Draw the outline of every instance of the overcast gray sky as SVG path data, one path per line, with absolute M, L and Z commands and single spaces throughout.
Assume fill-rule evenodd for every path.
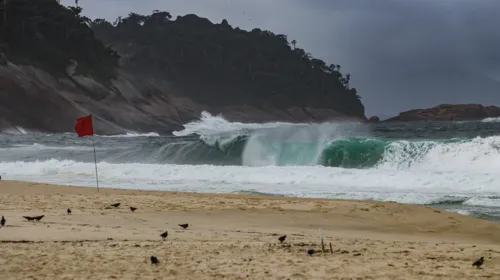
M 296 39 L 297 45 L 326 62 L 340 64 L 342 72 L 350 72 L 352 76 L 352 85 L 358 89 L 366 108 L 366 115 L 389 116 L 408 109 L 434 106 L 440 103 L 477 103 L 500 105 L 500 33 L 497 29 L 500 25 L 500 0 L 495 0 L 78 0 L 85 13 L 90 18 L 102 17 L 111 21 L 120 16 L 125 16 L 130 12 L 147 14 L 156 9 L 168 11 L 174 16 L 193 13 L 217 23 L 226 18 L 231 25 L 246 29 L 260 28 L 287 35 L 289 40 Z M 74 0 L 61 0 L 63 4 L 74 5 Z

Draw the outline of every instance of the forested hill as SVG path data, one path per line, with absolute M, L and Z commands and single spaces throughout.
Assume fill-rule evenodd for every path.
M 136 73 L 166 77 L 177 83 L 185 92 L 200 102 L 216 105 L 244 104 L 258 106 L 267 105 L 280 108 L 287 108 L 293 106 L 304 106 L 330 108 L 352 116 L 364 116 L 364 108 L 355 89 L 349 87 L 350 74 L 341 75 L 339 65 L 328 65 L 322 60 L 314 58 L 302 48 L 297 47 L 298 43 L 293 40 L 289 41 L 287 36 L 257 29 L 250 32 L 233 27 L 225 20 L 218 24 L 192 14 L 180 16 L 173 20 L 168 12 L 156 11 L 149 15 L 130 14 L 111 23 L 103 19 L 92 20 L 91 26 L 98 38 L 118 51 L 124 58 L 124 67 Z
M 355 89 L 349 87 L 350 74 L 341 74 L 339 65 L 325 63 L 298 47 L 300 43 L 281 35 L 258 29 L 247 31 L 231 27 L 226 20 L 216 24 L 192 14 L 178 17 L 174 21 L 168 12 L 154 11 L 149 15 L 130 14 L 111 23 L 102 19 L 92 20 L 84 16 L 80 7 L 65 7 L 52 0 L 8 0 L 5 6 L 0 5 L 0 130 L 10 126 L 17 126 L 52 131 L 72 131 L 74 117 L 91 112 L 96 119 L 97 130 L 106 133 L 132 130 L 137 131 L 171 131 L 199 117 L 202 111 L 223 115 L 230 120 L 250 122 L 287 121 L 296 122 L 317 122 L 334 119 L 356 118 L 364 119 L 364 108 Z
M 102 79 L 109 79 L 115 76 L 115 68 L 118 64 L 119 57 L 115 51 L 110 48 L 106 48 L 100 40 L 96 39 L 92 31 L 89 27 L 90 19 L 81 15 L 82 9 L 78 7 L 65 7 L 59 4 L 54 0 L 8 0 L 6 7 L 6 19 L 5 24 L 0 24 L 0 43 L 1 49 L 12 62 L 25 65 L 32 65 L 43 69 L 57 75 L 64 75 L 71 59 L 78 62 L 77 70 L 79 74 L 87 75 Z M 2 18 L 4 13 L 0 13 Z

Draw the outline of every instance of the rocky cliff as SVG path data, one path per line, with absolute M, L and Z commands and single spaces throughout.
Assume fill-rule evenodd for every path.
M 296 46 L 296 42 L 287 40 L 286 36 L 256 29 L 250 32 L 231 27 L 226 20 L 217 25 L 195 15 L 188 15 L 172 20 L 168 12 L 155 11 L 150 15 L 145 16 L 132 13 L 112 24 L 102 19 L 91 20 L 82 15 L 81 7 L 64 7 L 53 1 L 18 0 L 7 2 L 7 24 L 0 27 L 0 130 L 20 126 L 27 129 L 54 132 L 72 132 L 75 118 L 90 113 L 94 116 L 96 132 L 100 134 L 114 134 L 128 131 L 168 133 L 199 117 L 203 110 L 215 115 L 221 114 L 230 121 L 255 122 L 285 121 L 290 122 L 319 122 L 331 120 L 341 121 L 351 119 L 364 120 L 364 107 L 355 89 L 349 87 L 350 75 L 341 74 L 339 65 L 327 65 Z
M 479 120 L 492 117 L 500 117 L 500 108 L 495 106 L 485 106 L 478 104 L 442 104 L 435 107 L 424 109 L 415 109 L 399 113 L 399 115 L 384 121 L 454 121 L 475 120 Z
M 69 75 L 64 78 L 58 78 L 40 69 L 30 66 L 18 66 L 9 62 L 9 66 L 0 66 L 0 131 L 19 126 L 31 130 L 51 132 L 65 132 L 72 131 L 76 118 L 92 112 L 94 117 L 96 134 L 118 134 L 130 131 L 139 132 L 155 132 L 167 134 L 174 130 L 181 129 L 183 124 L 200 117 L 202 110 L 214 114 L 221 114 L 229 120 L 253 122 L 285 121 L 292 122 L 318 122 L 328 120 L 360 119 L 347 116 L 334 110 L 303 107 L 291 107 L 286 109 L 266 108 L 258 108 L 250 106 L 209 106 L 192 101 L 189 97 L 177 96 L 168 81 L 146 80 L 137 78 L 122 70 L 118 72 L 117 78 L 112 80 L 110 85 L 105 85 L 91 78 L 74 75 Z

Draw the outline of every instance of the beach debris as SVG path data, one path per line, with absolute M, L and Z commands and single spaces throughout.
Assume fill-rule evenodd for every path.
M 24 218 L 28 221 L 38 221 L 38 222 L 46 215 L 42 215 L 38 216 L 23 216 L 23 218 Z
M 71 209 L 68 208 L 66 212 L 67 212 L 68 216 L 69 215 L 72 213 Z
M 187 229 L 189 225 L 190 224 L 186 223 L 184 224 L 180 224 L 178 225 L 184 229 Z
M 160 235 L 164 240 L 168 235 L 168 231 L 166 231 Z
M 317 252 L 313 249 L 308 249 L 307 252 L 307 254 L 311 256 L 315 254 Z
M 113 204 L 109 205 L 116 208 L 119 207 L 121 203 L 113 203 L 115 204 Z
M 287 236 L 288 235 L 282 235 L 284 236 L 281 236 L 277 239 L 281 242 L 279 243 L 283 243 L 285 240 Z
M 473 263 L 472 266 L 476 266 L 478 270 L 483 264 L 484 262 L 484 257 L 482 257 L 480 258 Z
M 322 252 L 324 255 L 325 249 L 324 245 L 323 236 L 322 230 L 320 227 L 319 231 L 320 235 L 320 240 Z
M 0 227 L 4 227 L 6 223 L 6 219 L 4 217 L 3 215 L 0 221 Z
M 330 241 L 329 244 L 331 254 L 333 254 L 333 249 L 332 244 Z
M 150 259 L 152 264 L 159 264 L 159 261 L 157 257 L 153 256 L 151 256 Z
M 135 207 L 130 206 L 130 210 L 133 212 L 138 209 Z

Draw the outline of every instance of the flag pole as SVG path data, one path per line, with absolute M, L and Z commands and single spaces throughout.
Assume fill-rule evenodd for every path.
M 95 145 L 94 136 L 92 136 L 93 149 L 94 153 L 95 170 L 96 176 L 96 180 L 97 190 L 99 193 L 99 187 L 98 172 L 97 165 L 96 154 L 96 150 Z

